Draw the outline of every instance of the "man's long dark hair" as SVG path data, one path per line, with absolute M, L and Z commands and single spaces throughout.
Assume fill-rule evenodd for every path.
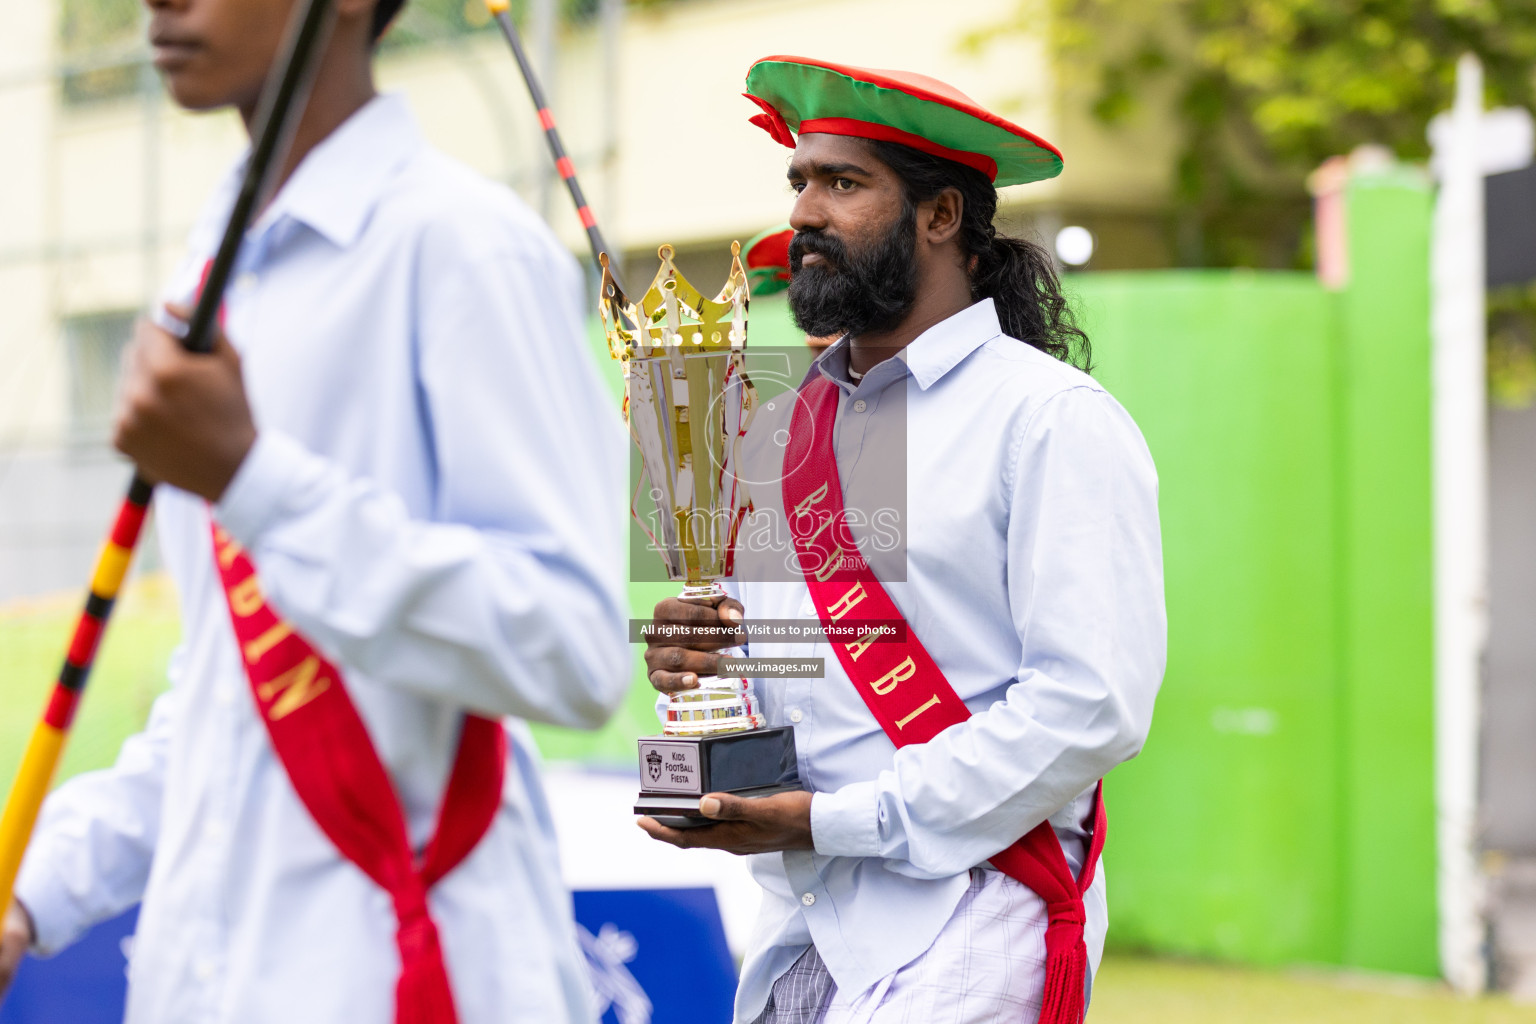
M 906 194 L 904 217 L 912 218 L 917 204 L 936 198 L 945 188 L 956 188 L 964 200 L 959 244 L 971 264 L 972 295 L 976 299 L 993 298 L 1002 332 L 1086 371 L 1091 369 L 1091 347 L 1087 334 L 1078 327 L 1048 251 L 1032 241 L 999 234 L 993 223 L 997 207 L 997 191 L 985 175 L 973 168 L 896 143 L 870 141 L 873 152 L 903 180 Z

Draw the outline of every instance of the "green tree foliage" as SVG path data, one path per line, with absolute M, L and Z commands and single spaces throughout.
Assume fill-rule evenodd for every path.
M 1494 404 L 1509 408 L 1527 408 L 1536 403 L 1536 282 L 1524 285 L 1512 285 L 1493 290 L 1488 294 L 1488 338 L 1487 361 L 1490 399 Z
M 87 56 L 132 45 L 140 40 L 143 0 L 59 0 L 61 48 L 66 57 Z M 392 36 L 399 35 L 398 42 L 391 38 L 391 45 L 404 45 L 472 32 L 490 24 L 483 0 L 408 0 Z M 585 21 L 597 13 L 601 0 L 557 0 L 556 7 L 562 20 L 568 24 Z M 530 0 L 512 0 L 513 15 L 520 23 L 526 20 Z M 634 6 L 653 6 L 670 0 L 628 0 Z
M 141 16 L 141 0 L 64 0 L 60 5 L 59 31 L 63 52 L 69 56 L 105 46 L 133 40 L 137 33 Z
M 1149 95 L 1169 96 L 1180 135 L 1175 176 L 1175 253 L 1187 265 L 1288 266 L 1306 261 L 1309 213 L 1304 177 L 1325 159 L 1367 143 L 1384 144 L 1405 160 L 1427 156 L 1426 127 L 1431 117 L 1451 104 L 1455 60 L 1470 51 L 1484 62 L 1489 103 L 1531 106 L 1536 97 L 1536 0 L 1025 0 L 1005 30 L 1035 34 L 1045 15 L 1058 68 L 1077 86 L 1097 119 L 1111 127 L 1134 115 Z
M 138 41 L 142 20 L 140 0 L 62 0 L 59 6 L 59 29 L 60 51 L 67 65 L 61 82 L 64 99 L 72 103 L 85 102 L 132 93 L 139 80 L 138 62 L 132 51 Z
M 385 38 L 383 45 L 385 49 L 392 49 L 459 36 L 489 28 L 491 20 L 483 0 L 407 0 L 401 14 Z M 597 13 L 599 0 L 557 0 L 555 7 L 559 17 L 566 25 L 585 22 Z M 522 26 L 527 26 L 531 0 L 511 0 L 510 11 L 515 21 Z

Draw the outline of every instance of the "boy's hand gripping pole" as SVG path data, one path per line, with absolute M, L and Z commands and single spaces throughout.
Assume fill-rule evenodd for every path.
M 131 560 L 152 495 L 153 485 L 136 472 L 114 524 L 98 557 L 88 595 L 50 699 L 33 732 L 0 819 L 0 914 L 11 904 L 15 881 L 45 795 L 50 787 L 103 633 Z M 183 338 L 183 344 L 192 352 L 209 352 L 220 304 L 247 228 L 266 200 L 276 169 L 281 166 L 302 110 L 332 23 L 334 0 L 304 0 L 294 9 L 281 50 L 265 83 L 254 122 L 253 145 L 230 217 Z

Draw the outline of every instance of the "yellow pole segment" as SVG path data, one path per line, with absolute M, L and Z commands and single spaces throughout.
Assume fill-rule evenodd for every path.
M 66 732 L 40 720 L 33 732 L 0 821 L 0 909 L 9 908 L 17 875 L 43 801 L 47 794 L 62 753 Z
M 100 550 L 90 587 L 95 594 L 102 598 L 115 598 L 120 590 L 133 556 L 133 551 L 108 540 Z

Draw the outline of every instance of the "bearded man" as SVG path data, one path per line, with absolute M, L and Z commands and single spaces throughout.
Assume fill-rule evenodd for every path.
M 815 646 L 751 643 L 751 657 L 826 655 L 824 679 L 755 679 L 768 725 L 794 727 L 804 792 L 750 799 L 712 793 L 700 807 L 716 823 L 680 831 L 643 818 L 640 826 L 662 841 L 747 854 L 766 895 L 737 996 L 738 1023 L 1081 1021 L 1108 926 L 1103 873 L 1096 861 L 1106 833 L 1100 779 L 1143 746 L 1166 659 L 1155 467 L 1139 432 L 1125 410 L 1085 372 L 1089 341 L 1074 323 L 1048 255 L 1037 245 L 996 232 L 997 187 L 1053 177 L 1062 165 L 1054 147 L 931 78 L 774 56 L 750 69 L 747 93 L 763 111 L 753 120 L 793 151 L 789 303 L 802 331 L 840 338 L 815 363 L 799 393 L 764 407 L 747 461 L 758 515 L 792 537 L 789 562 L 744 527 L 730 597 L 706 606 L 663 601 L 656 618 L 718 625 L 721 641 L 655 641 L 646 653 L 654 687 L 668 693 L 689 689 L 710 673 L 743 619 L 818 619 L 828 638 Z M 895 622 L 898 634 L 880 638 L 874 627 Z

